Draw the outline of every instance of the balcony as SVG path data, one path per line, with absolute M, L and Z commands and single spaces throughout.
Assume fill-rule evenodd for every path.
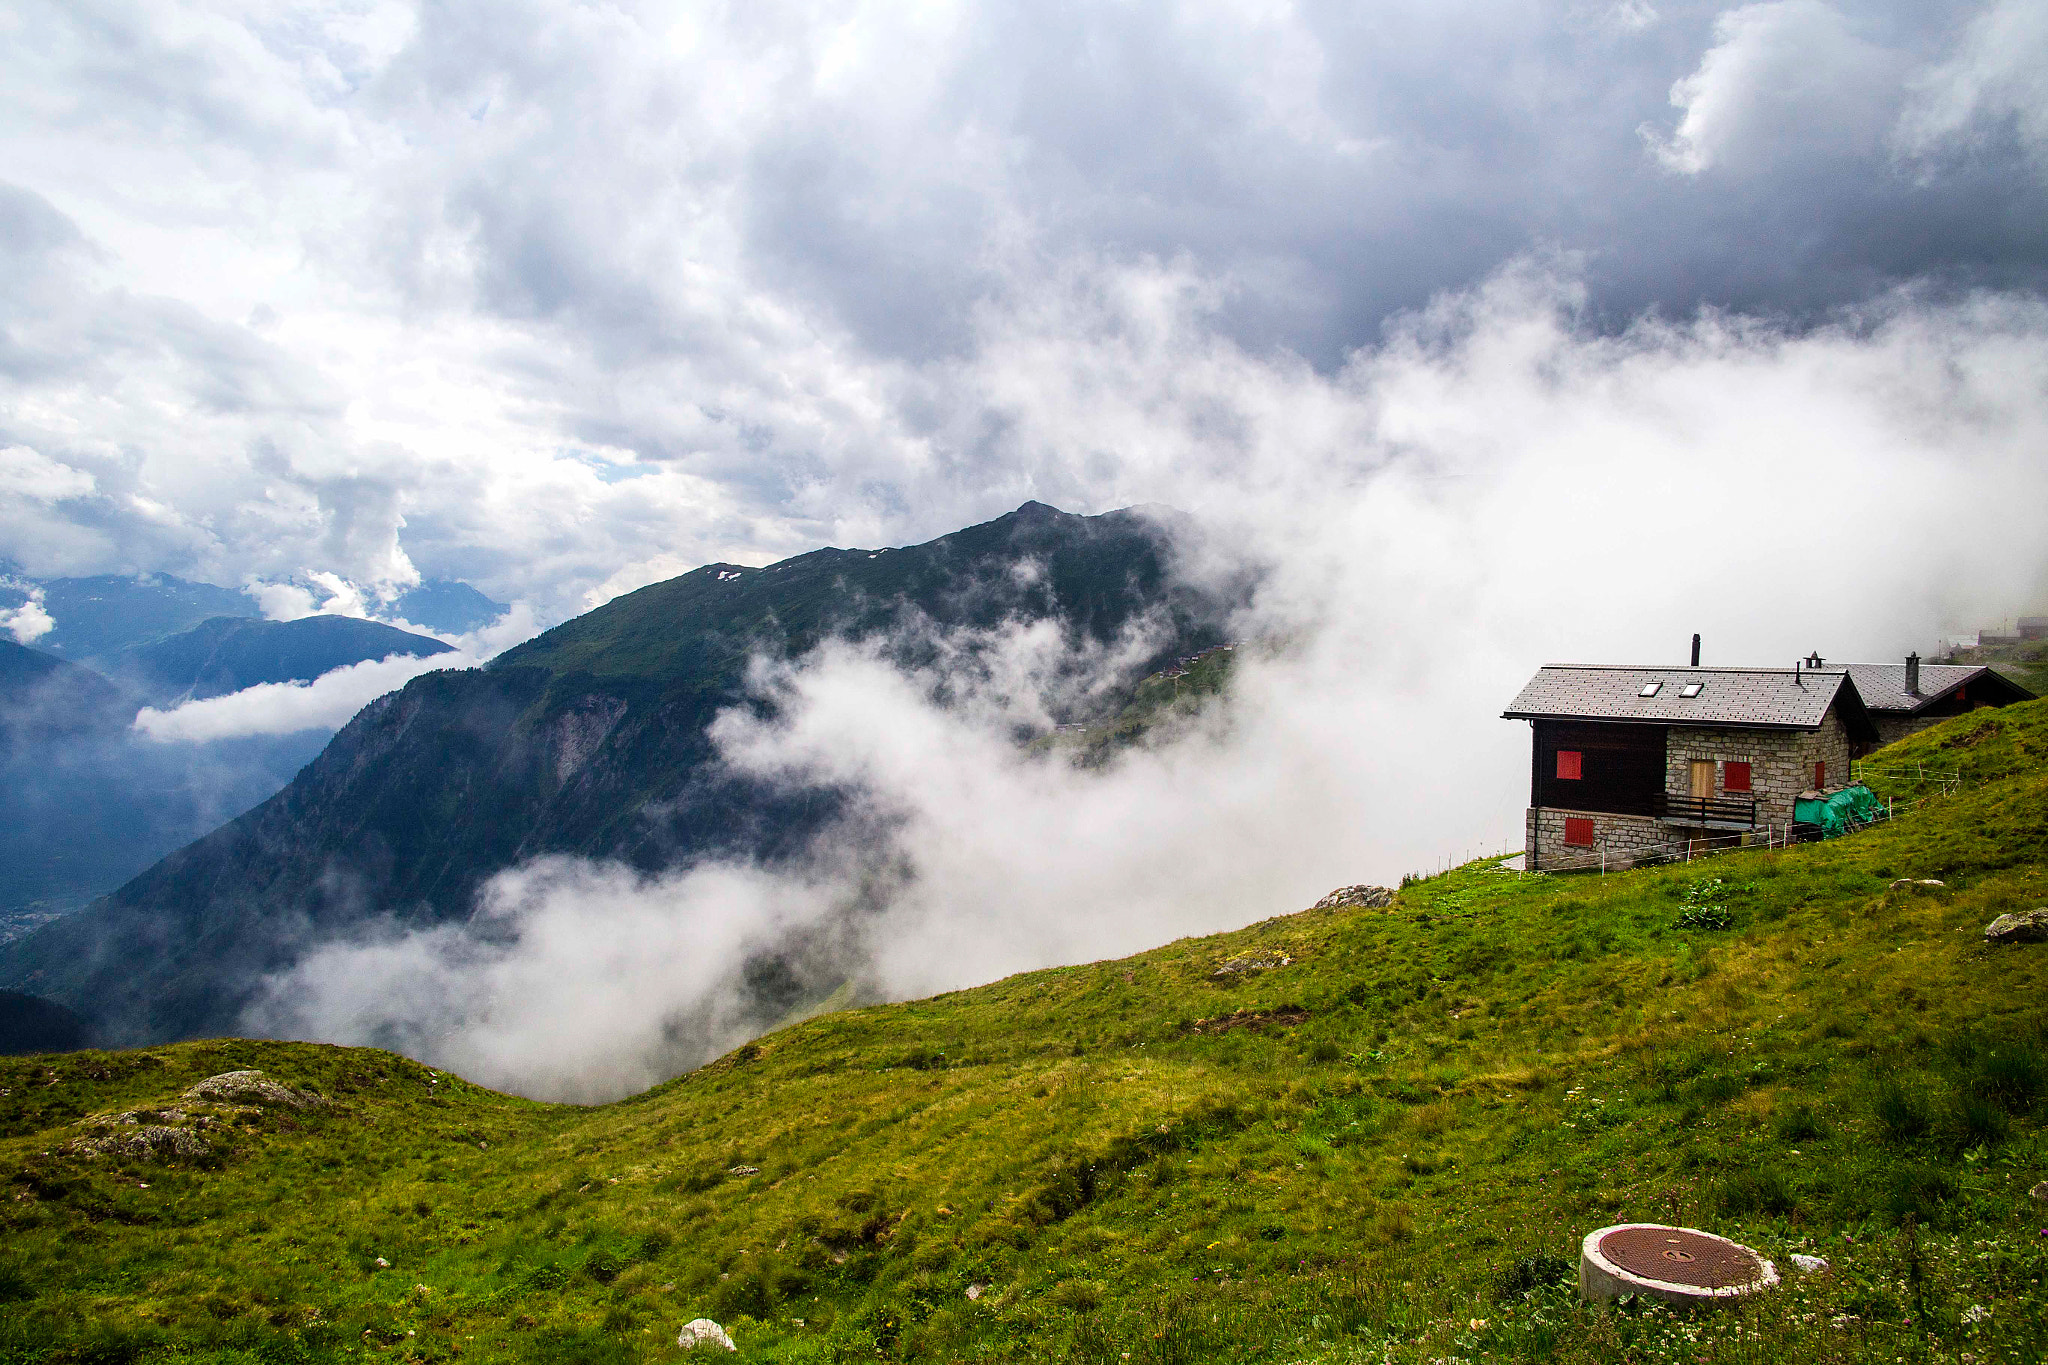
M 1692 827 L 1749 830 L 1757 828 L 1758 805 L 1753 799 L 1724 797 L 1695 797 L 1684 794 L 1666 792 L 1659 794 L 1656 816 L 1660 821 Z

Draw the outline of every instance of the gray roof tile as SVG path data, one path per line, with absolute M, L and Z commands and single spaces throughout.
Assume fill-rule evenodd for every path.
M 1842 665 L 1849 673 L 1867 707 L 1876 712 L 1909 713 L 1927 705 L 1989 670 L 1983 665 L 1943 665 L 1923 663 L 1920 667 L 1920 696 L 1905 693 L 1905 664 L 1851 664 Z
M 1819 670 L 1659 667 L 1607 665 L 1546 665 L 1521 691 L 1503 714 L 1510 719 L 1555 718 L 1657 723 L 1815 729 L 1822 724 L 1828 709 L 1849 680 L 1844 669 Z M 1696 698 L 1682 697 L 1682 688 L 1693 681 L 1704 685 Z M 1641 688 L 1652 681 L 1664 684 L 1654 697 L 1640 697 Z

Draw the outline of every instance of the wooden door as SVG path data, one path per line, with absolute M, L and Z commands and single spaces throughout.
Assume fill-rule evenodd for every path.
M 1690 797 L 1697 801 L 1707 800 L 1713 797 L 1715 780 L 1715 763 L 1711 760 L 1701 760 L 1695 759 L 1690 762 Z

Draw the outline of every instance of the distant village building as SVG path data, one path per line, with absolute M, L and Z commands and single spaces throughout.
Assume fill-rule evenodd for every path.
M 2018 619 L 2017 628 L 2020 638 L 2025 641 L 2040 641 L 2048 638 L 2048 616 L 2023 616 Z
M 1984 667 L 1923 665 L 1915 654 L 1899 665 L 1828 665 L 1817 655 L 1790 668 L 1651 667 L 1622 665 L 1546 665 L 1521 691 L 1502 715 L 1533 724 L 1531 795 L 1525 822 L 1526 867 L 1533 871 L 1555 866 L 1626 865 L 1644 859 L 1681 855 L 1698 841 L 1740 835 L 1783 837 L 1790 828 L 1799 794 L 1848 784 L 1853 760 L 1882 744 L 1963 710 L 2027 699 L 2031 694 Z

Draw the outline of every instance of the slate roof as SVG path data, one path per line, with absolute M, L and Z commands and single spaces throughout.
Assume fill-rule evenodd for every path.
M 1844 669 L 1807 670 L 1562 664 L 1543 666 L 1502 713 L 1508 719 L 1570 719 L 1731 727 L 1817 729 L 1840 694 L 1855 700 L 1857 690 Z M 1682 687 L 1696 681 L 1704 686 L 1695 698 L 1682 697 Z M 1664 684 L 1654 697 L 1641 697 L 1641 688 L 1652 681 Z M 1853 701 L 1849 709 L 1861 712 L 1860 701 Z
M 1986 674 L 2024 694 L 2024 690 L 1982 665 L 1945 665 L 1924 663 L 1920 665 L 1920 695 L 1914 697 L 1905 691 L 1905 664 L 1850 664 L 1841 666 L 1847 670 L 1866 706 L 1873 712 L 1896 715 L 1913 713 L 1940 700 L 1958 688 Z

